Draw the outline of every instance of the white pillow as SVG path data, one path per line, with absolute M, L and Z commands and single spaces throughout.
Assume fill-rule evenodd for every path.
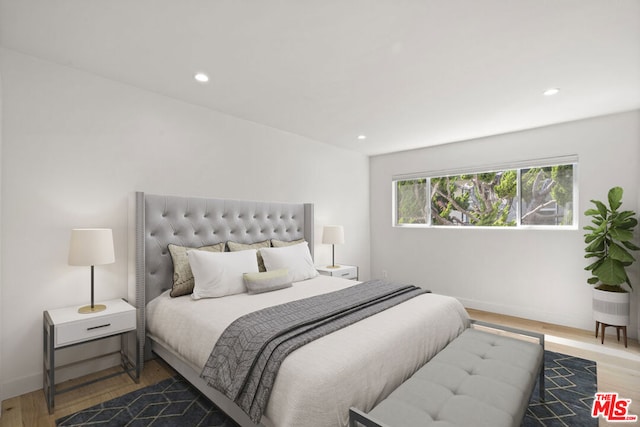
M 270 271 L 284 268 L 288 269 L 291 280 L 295 282 L 304 280 L 318 276 L 318 273 L 314 266 L 306 240 L 302 243 L 284 247 L 272 248 L 263 248 L 259 250 L 261 254 L 267 271 Z
M 195 250 L 191 250 L 187 252 L 189 262 L 195 281 L 192 295 L 193 299 L 220 297 L 246 292 L 246 287 L 243 280 L 243 273 L 258 272 L 256 250 L 250 250 L 235 252 L 222 252 L 218 253 Z

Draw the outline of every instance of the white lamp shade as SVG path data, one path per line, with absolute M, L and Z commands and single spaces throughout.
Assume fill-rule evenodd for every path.
M 111 229 L 72 229 L 68 260 L 68 264 L 74 266 L 89 266 L 113 263 L 115 261 L 112 231 Z
M 330 225 L 328 226 L 324 226 L 323 230 L 323 234 L 322 243 L 325 244 L 344 244 L 344 231 L 343 226 Z

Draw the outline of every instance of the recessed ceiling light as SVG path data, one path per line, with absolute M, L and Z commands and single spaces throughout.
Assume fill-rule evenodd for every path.
M 201 72 L 194 74 L 194 79 L 199 82 L 201 83 L 205 83 L 209 81 L 209 78 L 207 74 Z
M 365 140 L 367 137 L 364 135 L 360 135 L 356 138 L 359 140 Z
M 552 96 L 558 94 L 560 90 L 559 88 L 549 88 L 543 92 L 543 95 L 548 96 Z

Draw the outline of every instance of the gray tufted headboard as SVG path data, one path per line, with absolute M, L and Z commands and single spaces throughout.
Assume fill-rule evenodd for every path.
M 263 202 L 154 195 L 136 192 L 131 203 L 132 210 L 130 224 L 135 225 L 131 231 L 130 252 L 135 254 L 130 260 L 130 271 L 135 269 L 135 279 L 131 275 L 129 296 L 138 309 L 138 343 L 144 343 L 145 324 L 144 311 L 146 303 L 171 287 L 173 280 L 173 263 L 167 247 L 170 243 L 185 246 L 196 247 L 229 241 L 244 243 L 254 243 L 272 239 L 288 241 L 305 238 L 313 257 L 314 232 L 313 204 Z

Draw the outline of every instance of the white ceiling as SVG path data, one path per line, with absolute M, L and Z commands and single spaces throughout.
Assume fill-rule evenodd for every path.
M 238 117 L 370 155 L 440 144 L 640 108 L 640 0 L 629 0 L 221 0 L 0 0 L 0 41 L 4 47 L 80 69 Z M 205 86 L 192 80 L 196 71 L 206 71 L 212 79 Z M 550 87 L 562 88 L 558 95 L 546 98 L 541 92 Z M 356 139 L 361 133 L 368 137 L 363 141 Z

